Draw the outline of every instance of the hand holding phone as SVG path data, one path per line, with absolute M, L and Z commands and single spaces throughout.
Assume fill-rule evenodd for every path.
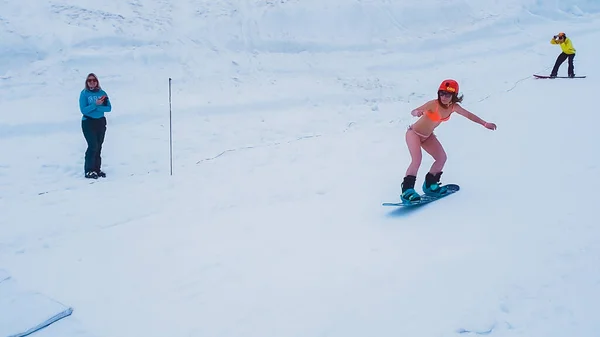
M 103 96 L 98 99 L 97 98 L 96 105 L 106 105 L 106 101 L 108 97 L 105 95 L 103 95 Z

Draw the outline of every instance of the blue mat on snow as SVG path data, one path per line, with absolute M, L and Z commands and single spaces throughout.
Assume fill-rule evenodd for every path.
M 0 269 L 0 337 L 23 337 L 34 333 L 72 314 L 73 309 L 39 293 L 20 289 L 16 281 L 4 270 Z

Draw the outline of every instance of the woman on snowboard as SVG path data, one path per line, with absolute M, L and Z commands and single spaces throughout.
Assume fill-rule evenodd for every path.
M 426 176 L 422 187 L 425 194 L 434 195 L 440 195 L 446 193 L 446 187 L 440 184 L 442 170 L 447 158 L 446 154 L 441 144 L 433 132 L 441 123 L 449 120 L 451 114 L 455 112 L 491 130 L 495 130 L 497 126 L 493 123 L 488 123 L 472 113 L 461 107 L 458 103 L 462 102 L 463 96 L 458 97 L 459 85 L 455 80 L 447 79 L 440 84 L 437 94 L 437 99 L 431 100 L 410 112 L 413 116 L 420 117 L 414 124 L 410 125 L 405 135 L 406 141 L 411 157 L 411 162 L 406 172 L 402 185 L 401 200 L 406 203 L 420 200 L 420 196 L 414 189 L 416 178 L 422 159 L 422 148 L 433 157 L 434 162 Z
M 574 68 L 574 58 L 576 53 L 576 49 L 574 48 L 571 40 L 566 36 L 564 32 L 560 32 L 559 34 L 554 36 L 550 41 L 551 44 L 558 45 L 561 47 L 562 52 L 558 56 L 555 62 L 555 64 L 551 72 L 550 77 L 553 78 L 557 77 L 558 71 L 563 62 L 568 59 L 568 77 L 575 77 Z

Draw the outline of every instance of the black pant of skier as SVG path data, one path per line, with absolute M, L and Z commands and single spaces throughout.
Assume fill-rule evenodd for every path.
M 574 71 L 574 66 L 573 62 L 575 55 L 576 54 L 567 54 L 563 52 L 559 54 L 557 58 L 554 66 L 552 71 L 550 75 L 552 77 L 556 77 L 559 69 L 563 62 L 567 59 L 568 59 L 568 75 L 569 77 L 573 77 L 575 76 Z
M 85 155 L 85 162 L 84 167 L 85 177 L 95 179 L 99 177 L 106 177 L 106 174 L 101 169 L 101 153 L 106 131 L 106 118 L 103 117 L 98 119 L 88 118 L 82 121 L 82 131 L 88 146 Z

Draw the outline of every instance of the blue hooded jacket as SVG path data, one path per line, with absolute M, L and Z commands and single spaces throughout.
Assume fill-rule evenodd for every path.
M 79 102 L 80 110 L 83 115 L 82 118 L 84 120 L 91 118 L 96 119 L 104 117 L 104 112 L 110 112 L 112 107 L 109 98 L 107 97 L 103 105 L 96 105 L 96 100 L 105 95 L 108 96 L 105 91 L 101 89 L 93 90 L 83 89 L 80 95 Z

